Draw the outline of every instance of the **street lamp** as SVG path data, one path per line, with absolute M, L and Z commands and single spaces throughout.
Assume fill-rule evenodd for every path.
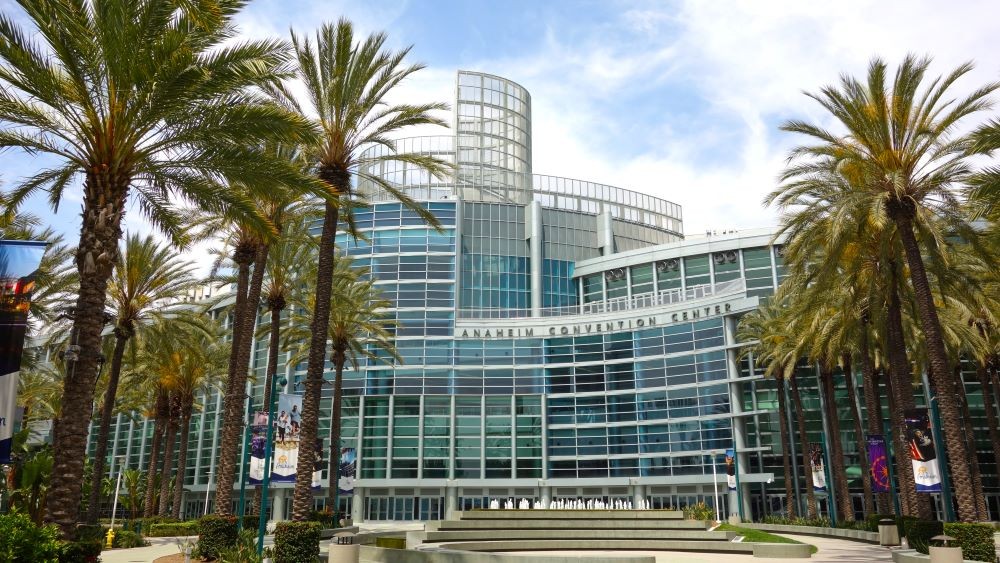
M 266 516 L 269 498 L 269 491 L 272 449 L 272 444 L 274 436 L 274 413 L 276 405 L 276 385 L 286 386 L 288 380 L 284 377 L 274 375 L 271 380 L 270 393 L 270 400 L 268 405 L 267 434 L 265 445 L 264 469 L 261 487 L 262 488 L 260 512 L 259 517 L 257 550 L 258 556 L 263 554 L 263 544 L 266 527 L 267 516 Z

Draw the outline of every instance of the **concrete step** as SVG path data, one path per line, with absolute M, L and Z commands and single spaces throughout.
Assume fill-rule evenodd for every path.
M 450 542 L 434 546 L 451 550 L 484 552 L 527 551 L 558 550 L 563 551 L 596 550 L 616 551 L 623 550 L 681 551 L 740 553 L 753 554 L 755 544 L 739 542 L 722 541 L 627 539 L 612 540 L 606 539 L 539 539 L 531 540 L 511 541 L 507 540 L 464 542 Z M 774 544 L 778 545 L 792 545 L 790 544 Z M 425 546 L 432 547 L 433 543 Z
M 494 520 L 557 519 L 584 520 L 675 520 L 682 521 L 684 517 L 683 512 L 670 510 L 532 510 L 482 509 L 454 513 L 457 520 Z
M 424 543 L 434 543 L 464 541 L 480 541 L 563 540 L 685 540 L 706 542 L 707 541 L 730 541 L 737 535 L 733 532 L 693 530 L 627 530 L 563 529 L 559 530 L 537 529 L 526 529 L 522 530 L 486 530 L 464 531 L 425 531 Z
M 685 520 L 594 520 L 548 519 L 494 520 L 462 520 L 435 521 L 427 523 L 424 528 L 429 531 L 462 530 L 488 530 L 547 529 L 599 529 L 604 530 L 627 529 L 658 530 L 706 530 L 708 526 L 703 521 Z

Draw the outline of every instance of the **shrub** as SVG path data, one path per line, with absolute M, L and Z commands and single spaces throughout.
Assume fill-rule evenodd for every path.
M 190 521 L 188 522 L 165 523 L 159 524 L 152 524 L 147 530 L 145 536 L 150 537 L 192 536 L 199 534 L 199 525 L 198 521 Z
M 108 526 L 96 525 L 77 525 L 75 540 L 79 542 L 86 542 L 95 541 L 100 542 L 102 546 L 106 540 L 106 535 L 109 528 Z
M 224 551 L 219 559 L 226 563 L 261 563 L 263 559 L 257 552 L 257 534 L 255 530 L 243 529 L 238 535 L 237 542 L 235 546 Z
M 237 519 L 233 516 L 206 515 L 198 521 L 199 538 L 197 548 L 201 557 L 209 559 L 218 559 L 223 552 L 234 547 L 238 540 Z
M 276 555 L 275 563 L 311 563 L 316 561 L 319 555 L 320 532 L 323 526 L 317 522 L 278 522 L 275 531 L 275 542 L 274 546 Z
M 53 526 L 36 526 L 27 515 L 19 513 L 11 513 L 4 515 L 0 515 L 0 560 L 7 561 L 26 561 L 48 563 L 56 562 L 59 558 L 60 546 L 57 540 L 57 529 Z
M 929 554 L 930 538 L 943 534 L 943 524 L 938 521 L 929 521 L 906 519 L 905 522 L 906 531 L 905 535 L 910 546 L 912 548 L 923 554 Z
M 339 527 L 338 519 L 335 513 L 327 511 L 313 511 L 310 516 L 311 521 L 319 522 L 323 526 L 326 528 L 335 528 Z
M 996 561 L 996 548 L 994 540 L 994 528 L 988 524 L 962 523 L 946 523 L 943 528 L 945 535 L 953 537 L 957 540 L 958 545 L 962 547 L 963 558 L 968 560 L 988 562 L 992 563 Z
M 95 563 L 100 561 L 100 554 L 102 550 L 102 542 L 95 540 L 85 540 L 83 541 L 66 542 L 61 544 L 58 559 L 58 563 Z
M 255 514 L 250 514 L 242 516 L 242 529 L 257 530 L 259 526 L 259 515 Z
M 819 518 L 811 519 L 802 517 L 790 518 L 773 515 L 763 517 L 762 523 L 768 524 L 800 526 L 821 527 L 830 527 L 831 524 L 828 518 Z
M 147 543 L 140 534 L 127 530 L 116 530 L 112 545 L 113 548 L 128 548 L 143 547 L 151 544 Z
M 714 514 L 714 510 L 705 503 L 703 502 L 700 502 L 686 506 L 683 510 L 683 513 L 686 520 L 700 520 L 705 521 L 713 519 Z

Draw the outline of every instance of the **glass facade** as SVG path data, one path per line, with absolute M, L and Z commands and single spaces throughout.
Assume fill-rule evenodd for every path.
M 531 174 L 531 99 L 524 87 L 488 74 L 460 72 L 456 82 L 455 136 L 402 139 L 396 148 L 439 156 L 457 164 L 453 178 L 432 178 L 418 170 L 383 165 L 362 171 L 358 186 L 374 204 L 356 210 L 357 226 L 367 241 L 338 235 L 337 246 L 364 267 L 392 305 L 386 314 L 396 321 L 395 344 L 403 361 L 393 364 L 366 362 L 344 372 L 343 446 L 359 452 L 354 494 L 341 497 L 341 508 L 367 520 L 440 519 L 452 510 L 482 507 L 493 497 L 651 499 L 655 508 L 698 502 L 721 503 L 723 510 L 768 513 L 782 506 L 782 459 L 796 448 L 777 439 L 779 414 L 774 387 L 750 358 L 741 358 L 734 330 L 739 317 L 773 292 L 785 274 L 780 246 L 773 246 L 770 231 L 683 241 L 680 206 L 651 196 L 591 182 Z M 193 422 L 188 458 L 185 511 L 200 513 L 211 494 L 221 397 L 211 393 Z M 113 428 L 111 450 L 131 467 L 146 467 L 152 423 L 139 416 L 120 416 Z M 723 472 L 721 451 L 737 447 L 742 496 L 713 497 L 713 465 Z M 398 185 L 440 220 L 437 231 L 363 179 L 367 173 Z M 802 383 L 810 433 L 822 434 L 818 388 L 804 365 Z M 260 404 L 268 342 L 254 344 L 252 397 Z M 1000 497 L 993 461 L 981 455 L 993 517 L 998 518 Z M 324 389 L 319 436 L 329 436 L 332 389 Z M 289 512 L 289 489 L 276 488 L 274 511 L 278 517 Z M 859 465 L 852 428 L 842 430 L 849 464 Z M 288 392 L 295 392 L 305 366 L 289 368 Z M 835 400 L 846 418 L 844 379 L 839 377 Z M 970 392 L 977 429 L 985 424 L 980 401 Z

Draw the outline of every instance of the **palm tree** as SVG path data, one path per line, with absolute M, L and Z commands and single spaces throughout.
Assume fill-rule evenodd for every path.
M 966 462 L 967 453 L 958 423 L 960 411 L 922 250 L 936 259 L 946 239 L 940 228 L 944 224 L 951 234 L 971 240 L 977 237 L 956 198 L 955 187 L 964 185 L 973 177 L 969 157 L 974 146 L 969 135 L 952 135 L 957 125 L 969 116 L 989 107 L 988 97 L 999 85 L 987 84 L 961 100 L 947 99 L 948 89 L 972 68 L 968 63 L 920 88 L 931 61 L 910 56 L 906 57 L 889 83 L 887 65 L 877 57 L 870 63 L 865 83 L 844 75 L 839 87 L 829 86 L 810 96 L 832 115 L 847 132 L 841 135 L 802 121 L 789 121 L 781 129 L 805 135 L 816 142 L 793 149 L 790 158 L 798 163 L 786 170 L 782 179 L 787 181 L 833 170 L 847 179 L 853 190 L 837 204 L 842 215 L 877 213 L 881 222 L 893 225 L 903 250 L 928 356 L 929 377 L 938 392 L 945 439 L 961 521 L 975 520 L 975 494 Z M 789 194 L 796 192 L 795 182 L 786 185 Z
M 58 205 L 75 180 L 82 177 L 82 226 L 75 258 L 81 285 L 74 309 L 74 345 L 80 347 L 78 358 L 70 364 L 63 397 L 67 417 L 57 418 L 53 430 L 54 468 L 46 518 L 60 526 L 63 536 L 72 537 L 80 500 L 87 427 L 78 421 L 92 411 L 107 285 L 117 260 L 123 214 L 130 202 L 178 242 L 184 242 L 177 202 L 249 217 L 265 225 L 243 192 L 226 188 L 233 183 L 253 187 L 253 196 L 263 196 L 276 186 L 313 189 L 295 168 L 258 148 L 267 140 L 306 141 L 311 133 L 306 121 L 270 103 L 252 89 L 282 78 L 286 51 L 280 41 L 233 41 L 233 18 L 245 2 L 241 0 L 206 0 L 194 3 L 165 0 L 115 0 L 67 3 L 20 0 L 19 5 L 33 29 L 24 29 L 9 15 L 0 15 L 0 79 L 2 90 L 0 146 L 48 155 L 54 164 L 15 185 L 5 198 L 8 214 L 36 191 L 45 190 L 52 205 Z
M 116 264 L 108 286 L 110 314 L 114 317 L 114 348 L 111 359 L 94 456 L 94 476 L 100 476 L 104 473 L 110 427 L 116 404 L 116 397 L 126 346 L 143 324 L 170 314 L 170 302 L 179 302 L 195 284 L 192 264 L 181 260 L 178 254 L 167 244 L 157 242 L 152 236 L 141 237 L 132 233 L 124 242 L 120 261 Z M 99 509 L 99 489 L 91 487 L 86 521 L 97 524 Z
M 176 519 L 180 518 L 184 481 L 186 470 L 188 445 L 192 415 L 197 407 L 196 398 L 221 382 L 225 374 L 226 358 L 228 354 L 227 346 L 221 345 L 217 329 L 210 337 L 198 332 L 191 334 L 184 334 L 180 341 L 180 346 L 172 345 L 168 346 L 172 364 L 176 366 L 176 371 L 167 375 L 164 383 L 173 393 L 178 403 L 178 408 L 180 435 L 177 469 L 174 479 L 171 516 Z M 161 516 L 164 503 L 161 499 Z M 159 353 L 164 354 L 165 350 L 161 349 Z
M 232 506 L 231 498 L 236 475 L 236 456 L 245 419 L 245 392 L 255 325 L 259 314 L 261 296 L 272 247 L 281 237 L 284 223 L 300 204 L 295 201 L 297 194 L 288 190 L 275 189 L 265 198 L 257 199 L 258 213 L 267 217 L 274 231 L 261 231 L 257 225 L 225 215 L 209 216 L 203 234 L 214 237 L 219 232 L 224 232 L 224 246 L 230 250 L 230 257 L 236 276 L 222 277 L 234 283 L 236 293 L 232 311 L 232 340 L 227 381 L 224 397 L 221 433 L 223 437 L 219 455 L 215 510 L 219 514 L 230 514 Z M 301 159 L 296 148 L 286 144 L 268 144 L 265 150 L 286 162 L 301 167 Z M 216 270 L 222 262 L 217 261 Z
M 399 83 L 423 67 L 418 64 L 405 66 L 404 61 L 410 49 L 392 52 L 385 49 L 386 35 L 377 32 L 356 44 L 352 23 L 342 19 L 336 25 L 324 24 L 317 33 L 315 47 L 309 39 L 292 34 L 292 41 L 298 65 L 298 75 L 305 86 L 309 115 L 316 115 L 318 127 L 322 132 L 319 142 L 307 148 L 308 161 L 331 195 L 349 202 L 352 197 L 352 176 L 368 181 L 419 214 L 431 225 L 438 225 L 432 214 L 383 178 L 368 173 L 369 167 L 381 162 L 394 162 L 423 169 L 436 176 L 442 177 L 451 169 L 448 164 L 432 156 L 397 152 L 390 136 L 406 126 L 432 124 L 446 126 L 445 121 L 433 115 L 434 111 L 447 109 L 445 104 L 435 103 L 419 105 L 390 104 L 387 97 Z M 312 319 L 303 408 L 304 413 L 318 413 L 320 394 L 324 379 L 334 266 L 334 239 L 337 231 L 340 205 L 328 199 L 325 204 L 317 265 L 316 306 Z M 293 520 L 307 520 L 313 505 L 311 482 L 314 453 L 308 446 L 299 455 L 293 501 Z M 303 422 L 301 441 L 305 444 L 314 443 L 317 436 L 316 417 Z M 301 110 L 301 105 L 287 96 L 286 102 Z M 381 146 L 382 152 L 364 150 Z
M 302 266 L 316 263 L 316 242 L 310 233 L 309 228 L 315 217 L 307 206 L 299 206 L 294 210 L 290 211 L 279 236 L 271 246 L 263 282 L 262 297 L 269 315 L 269 324 L 259 326 L 258 338 L 268 337 L 268 354 L 262 407 L 267 408 L 271 400 L 272 380 L 277 372 L 279 357 L 281 351 L 282 313 L 290 302 L 304 302 L 299 292 L 306 291 L 311 269 Z M 262 490 L 259 486 L 255 491 L 254 506 L 260 507 Z
M 788 338 L 782 328 L 786 326 L 781 304 L 772 299 L 765 302 L 757 309 L 743 316 L 738 323 L 737 341 L 752 343 L 741 349 L 741 355 L 750 355 L 753 365 L 765 367 L 765 375 L 771 375 L 775 378 L 778 401 L 778 414 L 780 438 L 783 450 L 790 443 L 790 432 L 787 415 L 788 411 L 785 383 L 789 367 L 785 365 L 785 356 L 782 349 L 787 345 Z M 783 469 L 783 480 L 785 491 L 786 516 L 793 519 L 796 514 L 796 493 L 793 489 L 793 482 L 791 460 L 787 452 L 782 451 Z
M 340 455 L 341 451 L 341 411 L 343 396 L 343 371 L 348 362 L 357 370 L 360 358 L 366 358 L 372 362 L 402 361 L 393 343 L 392 322 L 385 318 L 384 312 L 393 304 L 383 298 L 367 268 L 353 268 L 349 257 L 338 255 L 334 262 L 334 281 L 330 307 L 330 321 L 331 359 L 335 372 L 333 405 L 331 419 L 328 504 L 337 513 L 338 509 Z M 312 299 L 296 308 L 287 337 L 289 341 L 299 343 L 298 349 L 293 349 L 289 356 L 289 364 L 295 364 L 307 357 L 308 335 L 305 322 L 315 308 Z M 307 416 L 318 418 L 319 414 L 303 411 L 303 425 Z

